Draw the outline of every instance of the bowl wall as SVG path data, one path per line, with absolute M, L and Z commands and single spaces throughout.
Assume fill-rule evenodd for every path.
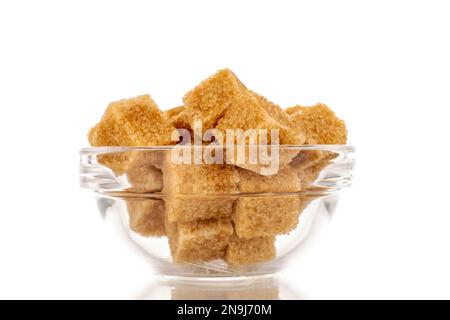
M 330 218 L 336 207 L 340 190 L 351 184 L 354 163 L 352 146 L 282 146 L 279 155 L 280 162 L 274 173 L 260 172 L 262 165 L 258 164 L 225 163 L 201 164 L 175 162 L 173 154 L 180 151 L 173 147 L 126 147 L 85 149 L 81 150 L 80 185 L 95 192 L 99 210 L 108 223 L 116 228 L 126 242 L 148 260 L 156 273 L 176 277 L 209 278 L 260 276 L 277 273 L 292 259 L 298 258 L 317 230 Z M 193 156 L 197 150 L 189 149 Z M 208 148 L 202 147 L 202 153 Z

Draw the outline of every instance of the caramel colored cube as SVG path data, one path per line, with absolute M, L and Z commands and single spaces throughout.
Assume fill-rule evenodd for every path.
M 343 121 L 336 117 L 335 113 L 328 107 L 324 104 L 320 103 L 311 107 L 292 107 L 287 109 L 286 112 L 290 113 L 292 120 L 298 128 L 306 133 L 306 139 L 308 144 L 345 144 L 347 141 L 347 132 L 345 124 Z
M 279 130 L 279 143 L 298 145 L 305 143 L 305 134 L 293 125 L 290 118 L 280 107 L 261 96 L 247 89 L 230 69 L 224 69 L 211 76 L 185 95 L 184 102 L 192 128 L 194 120 L 201 120 L 203 129 L 218 128 L 224 135 L 227 129 L 239 129 L 243 130 L 252 129 L 268 129 L 267 143 L 274 143 L 270 138 L 270 131 L 274 129 Z M 241 163 L 233 156 L 227 156 L 230 162 L 246 169 L 265 174 L 261 168 L 266 165 L 260 163 L 252 164 L 248 162 Z M 287 164 L 297 152 L 284 150 L 280 154 L 280 168 Z M 245 143 L 249 143 L 248 138 Z
M 171 136 L 172 132 L 175 128 L 167 121 L 156 104 L 149 95 L 144 95 L 133 98 L 121 100 L 111 103 L 106 110 L 100 122 L 93 128 L 89 131 L 88 138 L 91 145 L 96 147 L 103 146 L 144 146 L 167 145 L 171 144 Z M 124 153 L 104 154 L 99 156 L 99 161 L 109 167 L 118 175 L 125 173 L 130 165 L 129 153 L 125 152 Z
M 131 169 L 127 172 L 127 177 L 129 184 L 130 182 L 131 187 L 127 189 L 128 191 L 141 193 L 150 192 L 160 192 L 163 188 L 163 175 L 161 170 L 153 166 L 144 166 Z
M 235 198 L 231 196 L 181 196 L 172 195 L 165 197 L 167 219 L 172 222 L 186 222 L 200 220 L 227 218 L 231 218 L 235 201 Z
M 123 152 L 123 157 L 122 168 L 126 173 L 129 184 L 132 186 L 126 190 L 136 192 L 158 192 L 163 190 L 163 176 L 162 169 L 164 156 L 167 151 L 163 150 L 152 150 L 143 149 L 141 150 Z
M 224 258 L 226 248 L 233 233 L 233 228 L 230 219 L 218 219 L 202 220 L 184 223 L 172 223 L 166 219 L 166 228 L 169 238 L 169 243 L 173 260 L 181 262 L 198 262 L 215 260 Z
M 214 128 L 219 120 L 230 106 L 234 102 L 239 100 L 241 95 L 247 89 L 231 70 L 227 69 L 222 69 L 203 81 L 197 86 L 186 94 L 183 99 L 192 128 L 195 120 L 201 120 L 202 124 L 203 130 Z
M 303 188 L 305 190 L 309 189 L 317 179 L 322 171 L 330 164 L 330 160 L 325 157 L 324 159 L 311 166 L 308 167 L 303 170 L 299 171 L 298 175 L 302 182 Z
M 234 209 L 233 220 L 236 232 L 239 237 L 247 239 L 264 236 L 272 236 L 287 233 L 295 228 L 298 223 L 298 218 L 303 209 L 303 201 L 299 195 L 267 195 L 267 193 L 279 193 L 298 192 L 303 190 L 302 182 L 302 178 L 306 178 L 299 175 L 299 171 L 295 170 L 288 166 L 275 175 L 271 176 L 263 176 L 253 172 L 243 169 L 238 169 L 240 176 L 239 190 L 243 193 L 264 193 L 264 195 L 258 196 L 245 196 L 238 199 Z
M 324 152 L 319 150 L 302 150 L 294 157 L 289 165 L 294 170 L 299 170 L 297 171 L 303 170 L 321 161 L 324 157 Z
M 276 143 L 270 138 L 271 130 L 278 130 L 279 140 L 279 144 L 298 145 L 302 145 L 305 141 L 305 136 L 302 131 L 292 126 L 289 118 L 280 107 L 272 103 L 263 97 L 256 94 L 248 90 L 236 103 L 231 106 L 217 124 L 217 128 L 225 132 L 228 129 L 267 129 L 267 144 Z M 259 158 L 257 163 L 253 164 L 246 158 L 245 163 L 241 163 L 237 157 L 237 148 L 233 156 L 229 157 L 227 152 L 227 157 L 230 162 L 242 168 L 256 172 L 263 175 L 273 175 L 286 166 L 298 152 L 294 150 L 283 149 L 283 146 L 279 146 L 278 153 L 278 166 L 263 164 Z M 270 157 L 273 160 L 271 148 L 267 146 Z M 247 139 L 246 143 L 250 143 Z
M 329 164 L 329 160 L 331 160 L 330 153 L 318 150 L 302 150 L 291 162 L 289 165 L 292 171 L 296 173 L 301 181 L 302 186 L 302 190 L 306 190 L 311 187 L 312 183 L 316 180 L 322 170 Z
M 233 236 L 227 248 L 225 256 L 225 261 L 233 266 L 263 262 L 274 259 L 276 255 L 275 243 L 275 237 L 273 236 L 250 238 L 252 239 L 242 239 L 236 236 Z
M 237 145 L 233 147 L 227 147 L 225 150 L 227 163 L 232 164 L 239 167 L 256 173 L 265 176 L 272 176 L 277 174 L 285 168 L 295 157 L 299 151 L 294 148 L 289 149 L 284 147 L 283 145 L 251 145 L 239 146 Z M 267 148 L 263 153 L 265 157 L 260 157 L 261 152 L 260 148 Z M 252 160 L 250 154 L 253 153 Z
M 167 216 L 169 221 L 173 222 L 178 221 L 184 222 L 203 219 L 231 217 L 235 200 L 231 195 L 239 193 L 239 175 L 234 167 L 229 165 L 205 164 L 173 164 L 168 155 L 164 167 L 164 173 L 163 177 Z
M 183 105 L 179 107 L 173 108 L 168 110 L 164 112 L 164 115 L 171 125 L 177 129 L 185 129 L 189 131 L 191 131 L 191 127 L 188 116 L 187 115 L 186 109 Z
M 205 130 L 216 127 L 224 132 L 227 129 L 280 129 L 280 143 L 285 144 L 302 144 L 304 141 L 304 136 L 293 129 L 291 125 L 289 116 L 278 106 L 261 96 L 247 89 L 231 70 L 224 68 L 202 82 L 195 88 L 186 94 L 183 100 L 185 104 L 189 119 L 191 120 L 191 128 L 194 120 L 201 120 L 203 129 Z
M 234 167 L 230 165 L 212 164 L 174 164 L 169 151 L 166 156 L 163 169 L 164 173 L 164 190 L 167 194 L 186 195 L 229 194 L 234 194 L 238 193 L 239 175 Z
M 285 167 L 276 174 L 271 176 L 264 176 L 245 169 L 238 169 L 239 175 L 240 176 L 239 191 L 243 193 L 248 193 L 291 192 L 297 192 L 302 190 L 302 186 L 301 181 L 296 170 L 293 170 L 289 167 Z
M 88 136 L 91 146 L 139 146 L 162 145 L 167 145 L 171 144 L 171 134 L 174 128 L 167 122 L 156 104 L 149 95 L 143 95 L 134 98 L 121 100 L 111 103 L 108 107 L 100 122 L 95 127 L 91 129 Z
M 217 123 L 217 128 L 224 132 L 228 129 L 266 129 L 271 130 L 275 129 L 279 130 L 279 144 L 285 144 L 302 145 L 305 140 L 305 135 L 299 130 L 295 129 L 291 122 L 290 118 L 280 107 L 273 103 L 249 90 L 245 90 L 242 94 L 234 99 L 224 113 Z M 270 143 L 270 138 L 267 142 Z
M 288 233 L 298 225 L 299 216 L 303 209 L 301 198 L 297 195 L 264 195 L 262 196 L 250 196 L 242 197 L 237 200 L 232 218 L 236 233 L 239 238 L 248 239 L 264 236 L 273 236 L 279 234 L 284 234 Z
M 271 102 L 265 98 L 249 90 L 246 90 L 232 101 L 226 111 L 217 123 L 217 127 L 223 131 L 230 129 L 271 129 L 279 129 L 279 139 L 280 144 L 303 144 L 305 140 L 305 136 L 301 131 L 294 128 L 288 115 L 277 105 Z M 267 142 L 271 142 L 269 138 Z
M 128 151 L 126 153 L 128 160 L 128 165 L 127 169 L 142 168 L 140 167 L 152 166 L 158 169 L 162 169 L 165 155 L 170 151 L 165 150 L 161 150 L 156 148 L 157 149 L 147 149 Z
M 310 188 L 314 182 L 319 176 L 322 171 L 329 165 L 330 165 L 332 160 L 338 156 L 338 154 L 331 152 L 327 151 L 311 150 L 302 150 L 293 160 L 289 165 L 292 171 L 297 173 L 302 185 L 302 190 L 306 190 Z
M 129 218 L 129 224 L 131 229 L 142 236 L 147 237 L 159 237 L 166 234 L 165 229 L 164 203 L 162 200 L 154 199 L 131 199 L 126 201 Z

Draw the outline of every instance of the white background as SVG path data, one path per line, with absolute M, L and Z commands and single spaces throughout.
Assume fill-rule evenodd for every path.
M 78 149 L 87 146 L 86 132 L 99 119 L 109 101 L 149 92 L 163 109 L 180 105 L 182 94 L 219 68 L 230 67 L 249 87 L 285 107 L 298 103 L 311 104 L 320 101 L 329 104 L 348 124 L 351 143 L 357 147 L 357 166 L 355 184 L 343 193 L 336 215 L 308 254 L 291 265 L 284 276 L 302 298 L 450 298 L 449 122 L 450 98 L 450 11 L 447 1 L 261 1 L 1 1 L 0 6 L 0 132 L 1 136 L 0 225 L 0 298 L 133 298 L 144 292 L 154 278 L 143 260 L 128 251 L 101 220 L 91 193 L 78 187 Z

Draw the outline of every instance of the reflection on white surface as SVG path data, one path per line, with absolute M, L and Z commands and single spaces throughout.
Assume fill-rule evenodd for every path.
M 162 278 L 156 281 L 136 294 L 132 299 L 151 300 L 159 299 L 164 300 L 259 300 L 284 300 L 301 299 L 302 295 L 288 287 L 285 282 L 275 277 L 256 277 L 253 279 L 248 279 L 228 281 L 224 280 L 206 281 L 183 280 L 177 279 L 175 280 Z

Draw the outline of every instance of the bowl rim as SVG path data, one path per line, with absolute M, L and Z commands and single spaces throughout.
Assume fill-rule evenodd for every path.
M 180 145 L 170 145 L 168 146 L 113 146 L 91 147 L 82 148 L 79 152 L 80 155 L 93 154 L 98 154 L 113 153 L 135 151 L 168 151 L 173 150 L 177 148 L 184 147 L 203 148 L 214 148 L 218 145 L 200 145 L 202 146 L 190 145 L 186 146 Z M 279 145 L 280 150 L 311 150 L 330 151 L 350 153 L 357 151 L 354 146 L 350 144 L 323 144 L 317 145 Z M 249 147 L 251 145 L 245 145 L 245 147 Z M 266 145 L 269 147 L 272 145 Z

